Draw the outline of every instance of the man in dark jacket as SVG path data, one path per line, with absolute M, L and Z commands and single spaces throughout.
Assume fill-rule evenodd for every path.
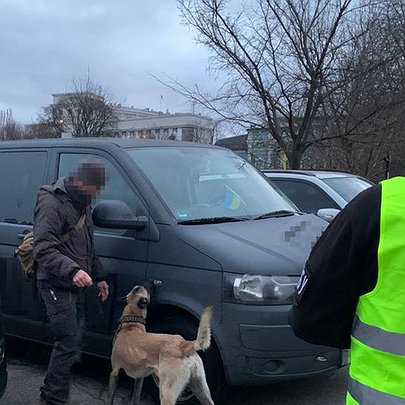
M 37 282 L 40 294 L 45 304 L 54 336 L 54 345 L 45 380 L 41 390 L 41 404 L 50 405 L 60 405 L 68 403 L 70 383 L 70 370 L 80 351 L 81 336 L 84 326 L 84 288 L 92 286 L 93 282 L 98 284 L 100 300 L 105 301 L 108 296 L 108 285 L 106 281 L 106 273 L 95 253 L 93 227 L 90 203 L 98 194 L 104 185 L 106 177 L 104 167 L 98 163 L 82 163 L 74 174 L 67 178 L 62 178 L 52 185 L 45 185 L 40 189 L 34 214 L 34 251 L 37 264 Z
M 382 404 L 405 404 L 405 352 L 404 348 L 405 336 L 405 241 L 404 237 L 405 221 L 405 177 L 396 177 L 384 181 L 362 192 L 343 209 L 326 230 L 313 249 L 303 270 L 289 318 L 290 323 L 297 337 L 301 338 L 311 343 L 351 350 L 350 355 L 351 360 L 346 405 Z

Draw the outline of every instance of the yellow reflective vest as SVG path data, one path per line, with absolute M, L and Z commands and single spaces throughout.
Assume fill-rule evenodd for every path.
M 356 314 L 353 326 L 351 342 L 351 360 L 349 384 L 346 400 L 347 405 L 359 404 L 364 405 L 405 405 L 405 178 L 399 177 L 381 182 L 380 240 L 378 250 L 378 278 L 375 288 L 370 292 L 360 297 L 356 310 Z

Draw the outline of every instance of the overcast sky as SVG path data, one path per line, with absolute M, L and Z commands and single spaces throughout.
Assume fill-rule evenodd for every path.
M 91 77 L 105 88 L 124 104 L 142 108 L 148 107 L 159 110 L 161 95 L 163 95 L 162 110 L 179 111 L 191 111 L 191 106 L 181 97 L 170 91 L 150 77 L 149 73 L 159 75 L 163 72 L 189 85 L 196 83 L 213 88 L 212 81 L 206 72 L 208 64 L 208 50 L 194 43 L 193 33 L 181 24 L 176 0 L 0 0 L 0 109 L 12 108 L 15 119 L 25 122 L 35 120 L 42 107 L 51 103 L 51 94 L 70 90 L 73 78 L 84 78 L 89 68 Z

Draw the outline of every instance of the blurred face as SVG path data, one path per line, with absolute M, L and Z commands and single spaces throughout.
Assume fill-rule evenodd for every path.
M 75 181 L 74 179 L 74 185 L 85 195 L 90 199 L 94 199 L 95 198 L 99 195 L 100 191 L 100 190 L 97 186 L 84 184 L 82 181 L 76 179 Z
M 104 185 L 107 180 L 104 166 L 98 162 L 84 162 L 79 165 L 77 170 L 70 176 L 74 187 L 77 191 L 78 196 L 81 201 L 88 204 L 99 195 L 101 190 L 104 189 Z

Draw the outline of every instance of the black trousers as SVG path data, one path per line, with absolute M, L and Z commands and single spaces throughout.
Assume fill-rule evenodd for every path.
M 64 405 L 68 403 L 70 387 L 70 379 L 71 367 L 75 362 L 80 360 L 81 341 L 85 323 L 85 317 L 84 296 L 83 291 L 72 292 L 67 290 L 55 289 L 51 287 L 45 282 L 38 281 L 38 286 L 40 294 L 45 304 L 54 337 L 54 344 L 45 380 L 43 385 L 40 389 L 41 393 L 41 399 L 48 405 Z

